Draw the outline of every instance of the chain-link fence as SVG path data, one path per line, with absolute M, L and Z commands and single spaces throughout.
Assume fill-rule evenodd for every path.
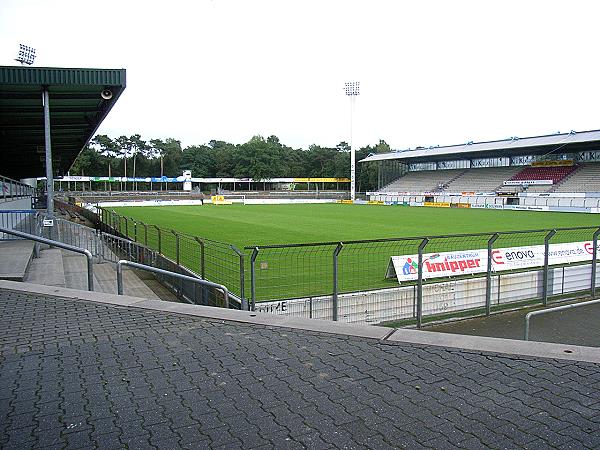
M 578 295 L 594 295 L 598 283 L 597 254 L 599 229 L 595 227 L 578 227 L 565 229 L 504 232 L 329 243 L 244 247 L 250 253 L 250 303 L 257 311 L 359 323 L 377 323 L 395 321 L 413 321 L 419 326 L 426 320 L 469 310 L 478 310 L 489 315 L 493 310 L 513 306 L 518 302 L 548 302 L 549 298 Z
M 421 325 L 424 321 L 469 312 L 490 313 L 495 310 L 514 307 L 516 303 L 548 303 L 549 299 L 580 295 L 595 295 L 598 283 L 597 258 L 599 227 L 582 227 L 506 232 L 302 244 L 246 246 L 243 252 L 232 245 L 161 228 L 118 215 L 113 211 L 101 209 L 102 224 L 110 227 L 122 236 L 145 245 L 177 264 L 208 280 L 228 286 L 240 299 L 248 299 L 248 307 L 260 312 L 336 320 L 355 323 L 377 323 L 399 321 Z
M 224 285 L 230 290 L 230 295 L 246 308 L 245 297 L 245 255 L 233 245 L 205 238 L 194 236 L 148 224 L 120 215 L 113 211 L 99 208 L 100 226 L 101 231 L 112 233 L 155 250 L 164 260 L 169 260 L 174 268 L 178 267 L 204 279 Z M 196 285 L 192 285 L 192 289 L 199 289 Z

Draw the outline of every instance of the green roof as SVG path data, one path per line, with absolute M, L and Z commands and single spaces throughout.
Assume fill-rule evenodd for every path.
M 18 66 L 0 66 L 0 152 L 3 162 L 0 174 L 14 178 L 45 176 L 44 147 L 44 127 L 42 97 L 43 87 L 47 88 L 49 93 L 51 134 L 54 173 L 59 175 L 66 174 L 76 157 L 94 134 L 125 88 L 125 69 L 52 68 Z M 112 99 L 102 99 L 101 92 L 106 89 L 112 91 Z

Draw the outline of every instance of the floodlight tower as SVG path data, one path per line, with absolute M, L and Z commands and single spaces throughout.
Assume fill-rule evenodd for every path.
M 20 44 L 19 52 L 17 58 L 14 59 L 22 64 L 20 65 L 32 65 L 36 56 L 35 52 L 37 51 L 33 48 L 22 44 Z
M 355 101 L 356 98 L 359 94 L 360 86 L 360 82 L 345 82 L 345 93 L 350 99 L 350 141 L 351 163 L 351 200 L 354 201 L 356 192 L 355 191 L 355 162 L 356 164 L 355 150 L 353 146 L 353 120 Z

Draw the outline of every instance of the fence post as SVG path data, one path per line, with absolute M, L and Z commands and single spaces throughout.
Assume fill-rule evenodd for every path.
M 141 222 L 140 222 L 144 228 L 144 245 L 147 246 L 148 244 L 148 227 L 145 223 Z
M 137 229 L 137 221 L 133 220 L 132 219 L 134 226 L 134 241 L 137 242 L 138 242 Z
M 495 233 L 488 241 L 487 254 L 487 268 L 486 291 L 486 316 L 489 316 L 491 312 L 491 290 L 492 282 L 491 284 L 492 262 L 492 255 L 493 245 L 495 241 L 499 238 L 499 234 Z
M 125 237 L 128 238 L 129 238 L 128 227 L 128 221 L 129 221 L 128 217 L 124 217 L 125 219 Z
M 600 234 L 600 228 L 594 232 L 593 237 L 593 245 L 592 260 L 591 283 L 591 297 L 595 299 L 596 284 L 597 262 L 597 257 L 598 237 Z
M 332 299 L 333 317 L 333 321 L 338 321 L 338 257 L 343 247 L 343 243 L 340 241 L 335 249 L 333 255 L 333 292 Z
M 205 245 L 203 240 L 198 237 L 194 237 L 194 240 L 199 243 L 200 249 L 200 250 L 199 273 L 202 279 L 205 279 Z
M 259 252 L 259 248 L 255 247 L 251 256 L 251 310 L 255 312 L 256 292 L 256 286 L 255 267 L 255 263 L 257 256 Z
M 423 289 L 423 251 L 429 241 L 429 238 L 424 238 L 421 242 L 418 249 L 418 270 L 417 293 L 417 327 L 421 328 L 422 324 L 423 302 L 422 287 Z
M 171 233 L 175 235 L 176 241 L 176 261 L 177 265 L 180 265 L 180 237 L 178 233 L 176 231 L 172 230 L 171 229 Z
M 150 225 L 155 228 L 157 232 L 158 244 L 158 253 L 161 254 L 162 254 L 161 247 L 161 230 L 158 226 L 154 225 Z
M 240 286 L 240 290 L 241 310 L 249 310 L 247 303 L 245 299 L 245 284 L 244 261 L 244 254 L 238 249 L 234 245 L 230 245 L 230 248 L 238 255 L 239 259 L 239 268 Z
M 543 305 L 547 307 L 548 295 L 548 281 L 549 251 L 549 242 L 552 237 L 556 234 L 556 230 L 551 230 L 544 238 L 544 259 L 543 282 Z

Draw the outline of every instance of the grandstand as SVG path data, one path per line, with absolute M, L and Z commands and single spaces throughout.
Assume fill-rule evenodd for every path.
M 561 183 L 553 187 L 552 192 L 562 193 L 577 192 L 589 193 L 596 192 L 600 192 L 600 163 L 581 163 L 577 171 L 564 178 Z
M 371 155 L 359 162 L 378 164 L 380 184 L 377 191 L 368 193 L 369 200 L 410 203 L 414 206 L 422 206 L 422 202 L 457 204 L 473 207 L 517 208 L 522 207 L 551 208 L 546 210 L 566 211 L 575 208 L 588 208 L 590 212 L 599 212 L 591 209 L 599 207 L 600 188 L 600 130 L 513 139 L 430 148 L 424 148 Z M 526 199 L 533 196 L 544 196 L 541 200 Z

